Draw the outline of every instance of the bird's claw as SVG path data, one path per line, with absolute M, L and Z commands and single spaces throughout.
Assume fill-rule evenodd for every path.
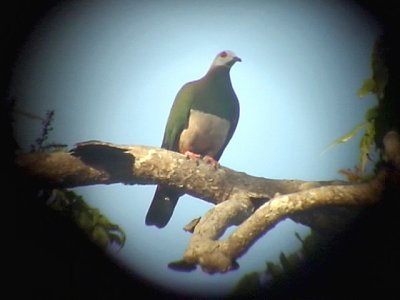
M 197 160 L 201 158 L 201 155 L 190 151 L 186 151 L 184 154 L 188 159 Z
M 190 151 L 187 151 L 183 154 L 188 158 L 186 159 L 190 159 L 194 161 L 195 161 L 197 167 L 199 164 L 199 160 L 201 157 L 201 155 Z
M 216 169 L 220 168 L 219 167 L 219 162 L 212 157 L 208 155 L 207 155 L 203 157 L 203 159 L 206 163 L 210 164 Z
M 220 168 L 219 167 L 219 162 L 212 157 L 208 155 L 206 155 L 201 159 L 204 159 L 202 160 L 216 169 Z M 197 162 L 198 165 L 198 161 L 201 157 L 201 155 L 190 151 L 187 151 L 183 154 L 189 159 L 191 159 Z

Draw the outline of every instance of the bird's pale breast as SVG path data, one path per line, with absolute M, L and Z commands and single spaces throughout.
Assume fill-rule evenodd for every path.
M 199 154 L 214 157 L 219 151 L 224 144 L 226 140 L 230 126 L 230 122 L 227 120 L 214 115 L 191 109 L 187 128 L 182 131 L 179 142 L 179 151 L 182 153 L 189 151 Z

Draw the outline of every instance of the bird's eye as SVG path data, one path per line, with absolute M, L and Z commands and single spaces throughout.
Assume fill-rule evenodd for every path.
M 220 53 L 220 57 L 224 58 L 225 57 L 228 55 L 226 51 L 224 51 Z

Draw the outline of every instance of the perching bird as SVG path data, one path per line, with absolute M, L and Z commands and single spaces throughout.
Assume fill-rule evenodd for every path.
M 181 88 L 176 97 L 170 112 L 166 126 L 162 144 L 162 148 L 185 154 L 187 157 L 197 159 L 201 157 L 215 166 L 232 136 L 236 128 L 239 116 L 239 103 L 231 83 L 229 72 L 234 63 L 242 60 L 231 51 L 222 51 L 217 55 L 205 76 L 198 80 L 187 83 Z M 165 226 L 170 219 L 179 198 L 183 192 L 159 184 L 145 220 L 147 225 L 154 225 L 160 228 Z

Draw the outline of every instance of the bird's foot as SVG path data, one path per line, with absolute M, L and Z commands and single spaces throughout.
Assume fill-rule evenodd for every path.
M 188 159 L 197 160 L 201 158 L 201 155 L 190 151 L 186 151 L 184 154 Z
M 218 169 L 220 165 L 218 161 L 213 158 L 212 156 L 206 155 L 202 158 L 204 162 L 211 165 L 214 169 Z M 194 160 L 198 164 L 199 159 L 202 157 L 201 155 L 190 151 L 187 151 L 183 154 L 189 159 Z
M 212 157 L 208 155 L 207 155 L 203 157 L 203 159 L 206 163 L 210 164 L 216 169 L 218 169 L 220 165 L 219 162 Z

